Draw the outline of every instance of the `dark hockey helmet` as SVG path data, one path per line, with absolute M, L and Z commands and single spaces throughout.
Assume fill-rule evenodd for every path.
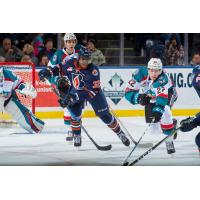
M 91 60 L 91 54 L 87 48 L 83 47 L 78 51 L 78 57 L 81 58 L 85 59 L 86 60 Z

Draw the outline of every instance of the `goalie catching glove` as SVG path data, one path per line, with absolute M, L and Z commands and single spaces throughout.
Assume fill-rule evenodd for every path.
M 37 92 L 34 87 L 33 87 L 31 83 L 26 83 L 24 88 L 21 90 L 16 90 L 21 94 L 27 96 L 29 96 L 34 99 L 37 97 Z

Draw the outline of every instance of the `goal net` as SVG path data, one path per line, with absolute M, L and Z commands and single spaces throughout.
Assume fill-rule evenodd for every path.
M 33 63 L 25 62 L 0 62 L 0 67 L 3 67 L 9 70 L 10 70 L 18 76 L 25 82 L 23 83 L 31 83 L 35 88 L 35 66 Z M 35 100 L 30 98 L 31 97 L 26 97 L 16 92 L 17 95 L 22 104 L 31 109 L 34 114 L 35 112 Z M 8 124 L 10 123 L 14 123 L 14 121 L 11 116 L 7 113 L 3 111 L 1 111 L 0 114 L 0 123 L 4 123 Z

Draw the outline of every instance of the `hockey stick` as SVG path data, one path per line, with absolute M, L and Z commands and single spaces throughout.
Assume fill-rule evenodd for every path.
M 134 165 L 142 159 L 147 155 L 153 151 L 155 149 L 167 139 L 175 134 L 180 128 L 180 127 L 176 129 L 171 134 L 165 137 L 160 141 L 153 146 L 153 147 L 148 150 L 143 154 L 136 159 L 132 162 L 129 164 L 127 165 L 130 166 Z
M 102 146 L 98 145 L 89 134 L 86 129 L 85 129 L 83 125 L 81 125 L 81 127 L 85 133 L 92 142 L 96 147 L 98 150 L 105 151 L 111 150 L 112 146 L 113 145 Z
M 113 115 L 117 120 L 125 131 L 126 133 L 130 138 L 135 145 L 137 145 L 142 148 L 149 148 L 153 146 L 153 144 L 152 143 L 148 143 L 138 144 L 138 142 L 136 142 L 132 136 L 122 122 L 116 115 L 114 112 L 114 111 L 110 106 L 109 104 L 109 106 L 110 110 Z
M 146 133 L 147 131 L 150 127 L 154 119 L 152 119 L 151 123 L 150 123 L 141 136 L 138 141 L 135 145 L 134 147 L 126 158 L 123 164 L 123 166 L 127 166 L 129 164 L 128 160 L 136 148 L 139 144 L 143 137 Z
M 112 147 L 112 145 L 102 146 L 98 145 L 90 135 L 83 125 L 81 123 L 81 127 L 85 133 L 91 141 L 96 147 L 97 149 L 103 151 L 107 151 L 111 149 Z M 60 98 L 60 94 L 58 90 L 52 86 L 52 84 L 48 81 L 49 80 L 45 78 L 45 82 L 49 85 L 55 94 Z

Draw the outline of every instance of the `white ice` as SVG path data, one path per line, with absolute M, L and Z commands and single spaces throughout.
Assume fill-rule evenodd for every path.
M 91 142 L 86 135 L 82 131 L 82 147 L 78 148 L 78 149 L 74 147 L 72 142 L 65 141 L 66 133 L 64 124 L 62 119 L 45 120 L 46 124 L 44 131 L 40 134 L 29 134 L 18 126 L 6 128 L 0 127 L 0 165 L 41 165 L 47 166 L 52 165 L 56 166 L 61 165 L 66 166 L 70 165 L 74 166 L 87 165 L 92 166 L 96 165 L 100 166 L 104 165 L 119 166 L 122 164 L 134 145 L 132 143 L 130 147 L 125 147 L 114 133 L 110 130 L 97 118 L 83 118 L 83 124 L 90 134 L 99 145 L 105 145 L 112 144 L 112 149 L 109 151 L 99 151 Z M 173 157 L 167 154 L 166 151 L 165 143 L 162 144 L 156 149 L 137 163 L 136 165 L 146 166 L 151 165 L 155 166 L 162 165 L 200 165 L 200 157 L 194 140 L 199 130 L 197 128 L 192 131 L 187 133 L 179 132 L 178 136 L 174 143 L 175 144 L 176 152 Z M 120 118 L 135 140 L 138 140 L 141 134 L 143 133 L 147 126 L 143 117 L 123 117 Z M 141 142 L 151 142 L 155 144 L 165 136 L 161 134 L 146 134 Z M 136 148 L 130 160 L 132 161 L 149 149 L 143 148 Z M 179 120 L 185 118 L 179 116 Z

